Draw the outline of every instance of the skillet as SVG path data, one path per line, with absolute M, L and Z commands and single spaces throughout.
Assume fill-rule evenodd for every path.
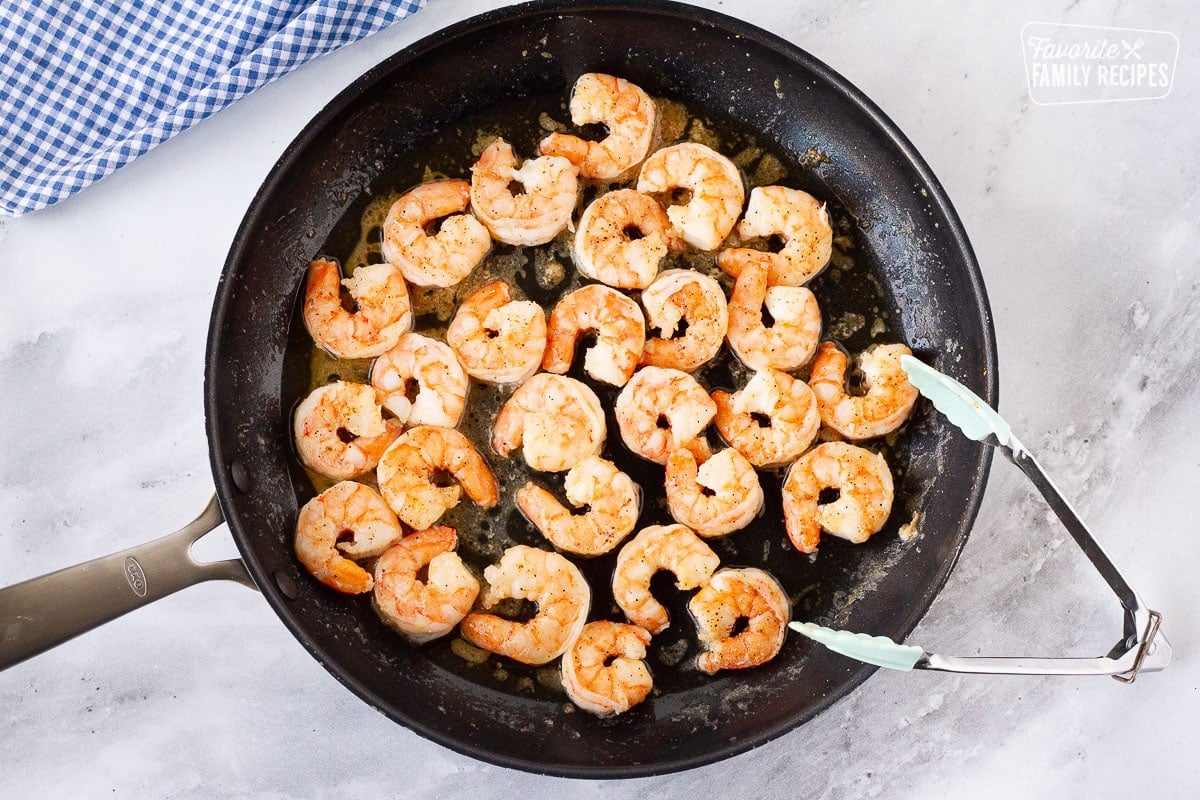
M 264 182 L 235 237 L 216 292 L 206 359 L 205 410 L 217 499 L 196 522 L 164 539 L 0 591 L 0 666 L 7 666 L 134 607 L 201 580 L 227 577 L 256 587 L 311 655 L 363 700 L 417 733 L 467 755 L 511 768 L 572 777 L 635 777 L 696 767 L 748 750 L 809 720 L 857 686 L 874 670 L 791 635 L 777 659 L 752 671 L 705 677 L 683 668 L 655 670 L 658 693 L 626 715 L 604 721 L 571 709 L 534 671 L 475 669 L 442 648 L 412 648 L 384 627 L 366 602 L 352 602 L 318 586 L 296 561 L 290 543 L 298 508 L 314 492 L 290 449 L 289 414 L 309 387 L 309 339 L 295 313 L 305 267 L 317 254 L 345 252 L 358 233 L 357 219 L 373 198 L 413 183 L 414 154 L 467 135 L 480 118 L 503 118 L 535 101 L 562 105 L 576 76 L 590 70 L 616 73 L 711 120 L 715 128 L 743 132 L 782 157 L 790 183 L 829 201 L 835 220 L 843 220 L 853 267 L 814 286 L 827 320 L 864 305 L 882 308 L 891 335 L 995 405 L 998 392 L 992 320 L 978 266 L 952 204 L 919 154 L 879 109 L 835 72 L 793 45 L 753 26 L 712 12 L 673 3 L 569 3 L 556 0 L 500 9 L 452 26 L 392 56 L 362 76 L 330 103 L 287 148 Z M 991 451 L 962 437 L 921 404 L 891 462 L 897 473 L 897 506 L 887 527 L 861 547 L 826 541 L 813 562 L 788 549 L 777 512 L 720 552 L 724 563 L 764 563 L 793 597 L 793 617 L 904 640 L 948 577 L 979 508 Z M 243 558 L 198 565 L 187 555 L 190 544 L 224 516 Z M 64 589 L 78 600 L 69 619 L 45 597 L 61 598 Z M 916 513 L 919 538 L 905 543 L 895 534 Z M 852 350 L 871 343 L 866 330 L 844 339 Z M 679 620 L 682 600 L 663 598 Z M 768 487 L 768 509 L 779 507 Z

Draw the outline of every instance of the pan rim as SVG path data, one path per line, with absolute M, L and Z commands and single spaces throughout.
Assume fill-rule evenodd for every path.
M 371 87 L 404 63 L 480 30 L 520 18 L 536 18 L 559 13 L 581 14 L 622 11 L 654 17 L 673 17 L 739 37 L 821 77 L 846 102 L 860 110 L 924 182 L 930 205 L 947 221 L 952 240 L 962 258 L 969 293 L 980 313 L 985 370 L 983 399 L 995 407 L 999 393 L 996 344 L 993 319 L 978 261 L 959 217 L 940 182 L 909 140 L 878 106 L 842 76 L 798 46 L 753 24 L 713 11 L 680 3 L 645 0 L 593 0 L 581 3 L 568 0 L 535 0 L 483 13 L 447 26 L 393 53 L 356 78 L 307 123 L 280 155 L 254 196 L 233 239 L 216 290 L 205 355 L 204 407 L 211 466 L 220 504 L 244 563 L 269 604 L 292 634 L 323 667 L 367 704 L 415 733 L 459 753 L 495 765 L 537 774 L 575 778 L 604 779 L 647 777 L 691 769 L 736 756 L 775 739 L 816 717 L 860 686 L 877 668 L 863 665 L 851 672 L 839 688 L 814 703 L 806 712 L 750 736 L 698 754 L 647 763 L 612 765 L 554 764 L 503 754 L 457 739 L 422 721 L 396 713 L 387 701 L 342 668 L 301 625 L 286 599 L 255 556 L 231 499 L 236 492 L 218 432 L 215 374 L 219 371 L 221 330 L 237 284 L 236 278 L 253 234 L 263 223 L 265 201 L 291 171 L 298 158 L 336 116 Z M 980 508 L 992 460 L 991 448 L 983 447 L 972 471 L 974 478 L 962 518 L 963 532 L 952 553 L 897 627 L 906 638 L 926 614 L 957 563 Z

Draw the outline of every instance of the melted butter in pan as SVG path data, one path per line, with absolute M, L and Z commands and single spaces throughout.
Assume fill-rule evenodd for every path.
M 829 203 L 835 234 L 833 264 L 810 285 L 820 302 L 827 333 L 855 350 L 877 341 L 902 341 L 892 324 L 894 303 L 869 264 L 860 264 L 860 234 L 851 217 L 823 187 L 813 170 L 821 165 L 808 154 L 789 155 L 734 123 L 694 115 L 680 102 L 659 98 L 663 145 L 685 140 L 701 142 L 730 157 L 742 172 L 748 188 L 777 183 L 798 187 Z M 503 136 L 523 159 L 535 155 L 537 142 L 547 130 L 570 130 L 563 97 L 535 97 L 505 104 L 439 133 L 397 161 L 395 170 L 385 168 L 324 245 L 324 255 L 337 259 L 348 274 L 361 265 L 381 262 L 382 224 L 393 201 L 415 184 L 446 177 L 468 179 L 474 159 L 495 136 Z M 459 553 L 477 575 L 509 546 L 523 544 L 553 549 L 515 507 L 515 490 L 531 479 L 562 497 L 563 475 L 530 471 L 519 452 L 503 459 L 490 448 L 491 421 L 514 388 L 472 381 L 461 430 L 485 456 L 495 473 L 502 498 L 497 508 L 482 510 L 466 499 L 442 518 L 459 533 Z M 794 604 L 793 615 L 808 616 L 849 602 L 840 587 L 858 584 L 853 547 L 824 543 L 818 561 L 796 553 L 786 542 L 781 513 L 782 471 L 760 472 L 767 500 L 765 513 L 744 530 L 709 542 L 725 566 L 758 566 L 778 577 Z M 566 230 L 546 246 L 518 247 L 495 243 L 485 261 L 459 285 L 447 288 L 410 286 L 416 331 L 443 341 L 448 323 L 463 298 L 481 284 L 500 278 L 549 311 L 560 297 L 585 284 L 571 262 L 572 231 Z M 527 667 L 479 650 L 454 634 L 421 646 L 431 660 L 468 679 L 512 694 L 564 701 L 555 666 Z M 670 611 L 673 625 L 653 640 L 647 662 L 655 677 L 655 694 L 678 691 L 724 678 L 704 676 L 693 665 L 699 646 L 685 605 L 691 593 L 677 592 L 664 572 L 652 581 L 652 590 Z M 608 437 L 602 453 L 642 486 L 643 504 L 637 527 L 671 522 L 665 503 L 663 467 L 635 457 L 622 445 L 612 409 L 619 390 L 592 380 L 582 373 L 579 353 L 569 374 L 594 389 L 606 408 Z M 623 619 L 610 593 L 615 552 L 591 560 L 570 556 L 586 575 L 593 592 L 591 619 Z M 336 379 L 367 382 L 370 362 L 336 360 L 313 345 L 309 361 L 309 389 Z M 725 349 L 695 375 L 707 389 L 735 389 L 745 384 L 751 373 Z M 715 254 L 690 248 L 670 256 L 662 269 L 689 268 L 715 277 L 729 294 L 733 282 L 716 267 Z M 904 435 L 880 445 L 898 479 L 908 461 Z M 588 202 L 614 186 L 584 183 L 575 220 Z M 894 532 L 891 524 L 866 546 L 878 546 Z M 310 472 L 315 492 L 334 482 Z M 369 598 L 347 598 L 347 602 L 370 603 Z M 765 247 L 765 241 L 740 244 Z M 360 480 L 373 484 L 373 474 Z

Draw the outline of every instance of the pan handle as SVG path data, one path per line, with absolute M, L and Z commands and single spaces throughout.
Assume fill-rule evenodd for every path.
M 199 516 L 178 531 L 145 544 L 0 589 L 0 670 L 5 669 L 140 607 L 196 583 L 217 579 L 234 580 L 250 588 L 257 588 L 240 558 L 200 564 L 190 556 L 192 543 L 225 521 L 215 496 Z

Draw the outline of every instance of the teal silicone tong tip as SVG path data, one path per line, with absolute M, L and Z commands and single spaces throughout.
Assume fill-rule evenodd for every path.
M 899 358 L 901 366 L 914 386 L 943 414 L 970 439 L 980 441 L 992 434 L 1000 445 L 1008 445 L 1011 435 L 1011 429 L 1007 422 L 980 398 L 961 384 L 911 356 L 904 355 Z
M 827 628 L 806 622 L 790 622 L 790 628 L 840 654 L 866 663 L 897 670 L 906 671 L 912 670 L 924 653 L 923 647 L 899 644 L 889 638 Z

